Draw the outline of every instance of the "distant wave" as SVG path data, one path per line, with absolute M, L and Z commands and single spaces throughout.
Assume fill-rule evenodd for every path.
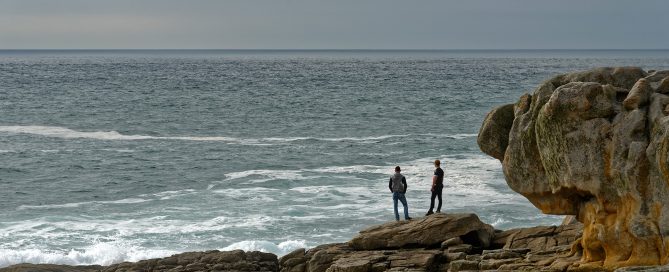
M 134 198 L 123 199 L 110 201 L 97 201 L 79 202 L 60 204 L 35 205 L 22 205 L 17 208 L 18 210 L 33 209 L 43 209 L 66 208 L 74 208 L 79 207 L 83 205 L 98 204 L 133 204 L 145 202 L 152 201 L 148 199 Z
M 78 131 L 63 127 L 51 126 L 0 126 L 0 132 L 20 134 L 31 134 L 57 138 L 74 139 L 78 138 L 104 140 L 123 140 L 127 141 L 138 140 L 171 140 L 194 141 L 211 141 L 226 142 L 234 144 L 253 145 L 269 145 L 299 141 L 319 141 L 342 142 L 361 142 L 378 141 L 393 138 L 404 138 L 414 136 L 425 136 L 456 139 L 461 139 L 478 136 L 475 134 L 411 134 L 391 135 L 360 137 L 338 137 L 330 138 L 308 137 L 279 137 L 257 138 L 240 138 L 220 136 L 160 136 L 138 135 L 130 135 L 122 134 L 116 131 Z
M 453 193 L 471 194 L 471 190 L 475 185 L 479 194 L 489 194 L 493 196 L 499 196 L 498 191 L 487 184 L 497 180 L 496 175 L 501 172 L 501 166 L 498 160 L 481 154 L 452 154 L 401 162 L 390 165 L 358 165 L 326 166 L 318 168 L 286 169 L 255 169 L 243 171 L 226 173 L 225 178 L 216 184 L 224 184 L 233 180 L 237 184 L 259 184 L 281 180 L 302 181 L 316 180 L 326 178 L 333 180 L 341 178 L 349 181 L 358 179 L 359 174 L 380 176 L 391 175 L 394 171 L 395 165 L 401 165 L 404 174 L 414 183 L 419 186 L 429 183 L 434 170 L 433 159 L 440 159 Z M 300 184 L 308 184 L 313 192 L 321 183 L 300 182 Z M 294 190 L 300 189 L 302 185 L 298 185 Z M 365 182 L 366 178 L 360 181 Z M 218 185 L 214 184 L 212 188 Z M 357 195 L 358 191 L 353 193 Z M 341 192 L 347 194 L 348 192 Z

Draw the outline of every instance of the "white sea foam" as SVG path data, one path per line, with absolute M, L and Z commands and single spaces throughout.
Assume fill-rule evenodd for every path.
M 106 151 L 122 153 L 134 153 L 135 151 L 136 150 L 128 149 L 102 149 L 100 150 Z
M 182 190 L 175 190 L 165 191 L 157 193 L 147 195 L 147 194 L 140 195 L 140 197 L 157 197 L 161 200 L 166 200 L 189 195 L 193 194 L 198 192 L 194 189 L 184 189 Z
M 306 175 L 305 171 L 301 170 L 279 170 L 259 169 L 254 170 L 250 170 L 225 174 L 225 180 L 234 180 L 246 178 L 253 178 L 246 182 L 251 184 L 256 183 L 261 183 L 274 180 L 289 180 L 293 181 L 315 179 L 320 178 L 323 176 Z
M 12 249 L 0 248 L 0 268 L 22 263 L 47 264 L 80 265 L 109 265 L 126 261 L 135 262 L 141 260 L 166 257 L 180 252 L 167 249 L 151 249 L 121 242 L 102 242 L 80 249 L 58 250 L 30 249 Z M 230 250 L 241 249 L 247 251 L 259 251 L 273 253 L 281 256 L 299 248 L 308 248 L 306 241 L 302 240 L 289 240 L 277 244 L 267 241 L 243 241 L 232 244 L 220 250 Z
M 456 139 L 462 139 L 476 137 L 479 135 L 477 134 L 452 134 L 450 135 L 442 135 L 442 137 L 444 137 Z
M 171 140 L 194 141 L 208 141 L 225 142 L 233 144 L 252 145 L 270 145 L 300 141 L 306 141 L 310 140 L 319 141 L 342 142 L 363 142 L 378 141 L 393 138 L 402 138 L 414 136 L 425 136 L 461 139 L 471 137 L 476 137 L 476 134 L 417 134 L 413 135 L 409 134 L 356 137 L 335 137 L 331 138 L 307 137 L 277 137 L 255 138 L 241 138 L 221 136 L 161 136 L 139 135 L 126 135 L 113 130 L 107 131 L 79 131 L 63 127 L 51 126 L 42 126 L 32 125 L 30 126 L 0 126 L 0 132 L 30 134 L 52 137 L 69 139 L 80 138 L 102 140 L 123 140 L 127 141 L 136 140 Z M 120 151 L 121 152 L 133 152 L 128 150 Z
M 114 131 L 97 131 L 89 132 L 77 131 L 62 127 L 48 126 L 0 126 L 0 132 L 19 133 L 33 134 L 51 137 L 66 138 L 87 138 L 105 140 L 132 140 L 151 139 L 151 136 L 133 135 L 124 135 Z
M 157 199 L 164 200 L 180 197 L 196 193 L 197 191 L 193 189 L 186 189 L 182 190 L 175 190 L 167 191 L 151 194 L 142 194 L 137 197 L 128 198 L 124 199 L 103 201 L 96 201 L 76 202 L 60 204 L 31 205 L 22 205 L 16 208 L 17 210 L 34 209 L 46 209 L 69 208 L 74 208 L 81 207 L 86 205 L 103 204 L 101 205 L 110 204 L 134 204 L 146 202 L 153 201 Z
M 302 240 L 292 240 L 281 242 L 277 244 L 267 241 L 251 240 L 253 241 L 243 241 L 232 244 L 219 250 L 226 251 L 240 249 L 246 251 L 259 251 L 273 253 L 279 256 L 282 256 L 296 249 L 301 248 L 308 248 L 306 241 Z
M 489 224 L 496 228 L 500 227 L 500 225 L 506 224 L 510 222 L 509 220 L 500 217 L 496 217 L 493 222 L 492 222 Z
M 125 261 L 136 261 L 153 258 L 157 258 L 169 256 L 178 252 L 173 250 L 157 249 L 150 249 L 144 248 L 134 245 L 117 242 L 107 242 L 103 243 L 98 243 L 82 249 L 71 249 L 68 251 L 64 251 L 37 249 L 6 249 L 0 248 L 0 268 L 20 263 L 33 263 L 38 264 L 42 263 L 72 265 L 108 265 Z
M 75 208 L 80 207 L 84 205 L 99 204 L 133 204 L 151 201 L 150 199 L 134 198 L 128 198 L 126 199 L 115 200 L 107 201 L 98 201 L 78 202 L 59 204 L 34 205 L 22 205 L 17 208 L 17 210 L 34 209 L 46 209 L 69 208 Z
M 67 220 L 53 222 L 42 219 L 30 221 L 8 222 L 3 222 L 0 232 L 0 240 L 11 237 L 11 240 L 22 239 L 30 240 L 29 244 L 33 244 L 37 241 L 68 241 L 74 237 L 78 240 L 92 240 L 102 237 L 109 237 L 110 232 L 117 239 L 133 239 L 137 235 L 166 235 L 198 233 L 217 233 L 230 229 L 255 229 L 260 230 L 272 225 L 278 218 L 262 215 L 250 215 L 243 217 L 235 217 L 219 216 L 200 221 L 167 219 L 162 216 L 122 220 L 95 220 L 80 218 L 71 218 Z

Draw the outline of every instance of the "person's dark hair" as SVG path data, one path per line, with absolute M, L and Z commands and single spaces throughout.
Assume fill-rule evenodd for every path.
M 435 160 L 434 163 L 436 166 L 440 166 L 440 160 Z
M 396 172 L 400 172 L 401 171 L 400 166 L 396 166 L 395 169 Z

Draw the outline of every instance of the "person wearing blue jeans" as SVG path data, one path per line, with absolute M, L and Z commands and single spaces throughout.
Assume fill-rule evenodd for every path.
M 396 166 L 394 175 L 390 177 L 389 184 L 389 190 L 393 193 L 394 211 L 396 220 L 399 221 L 400 219 L 398 209 L 398 199 L 402 203 L 404 210 L 404 216 L 405 220 L 412 220 L 408 213 L 408 205 L 406 200 L 405 195 L 407 189 L 407 185 L 405 177 L 400 174 L 401 170 L 399 166 Z

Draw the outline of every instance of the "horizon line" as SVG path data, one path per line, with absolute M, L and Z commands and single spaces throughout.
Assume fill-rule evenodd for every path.
M 294 48 L 290 49 L 286 48 L 251 48 L 247 49 L 241 48 L 24 48 L 0 48 L 0 51 L 178 51 L 182 50 L 197 51 L 636 51 L 640 50 L 651 51 L 662 51 L 669 50 L 669 48 L 561 48 L 517 48 L 513 49 L 507 48 L 480 48 L 466 49 L 462 48 L 442 49 L 418 49 L 404 48 L 392 49 L 356 48 L 339 49 L 331 48 Z

